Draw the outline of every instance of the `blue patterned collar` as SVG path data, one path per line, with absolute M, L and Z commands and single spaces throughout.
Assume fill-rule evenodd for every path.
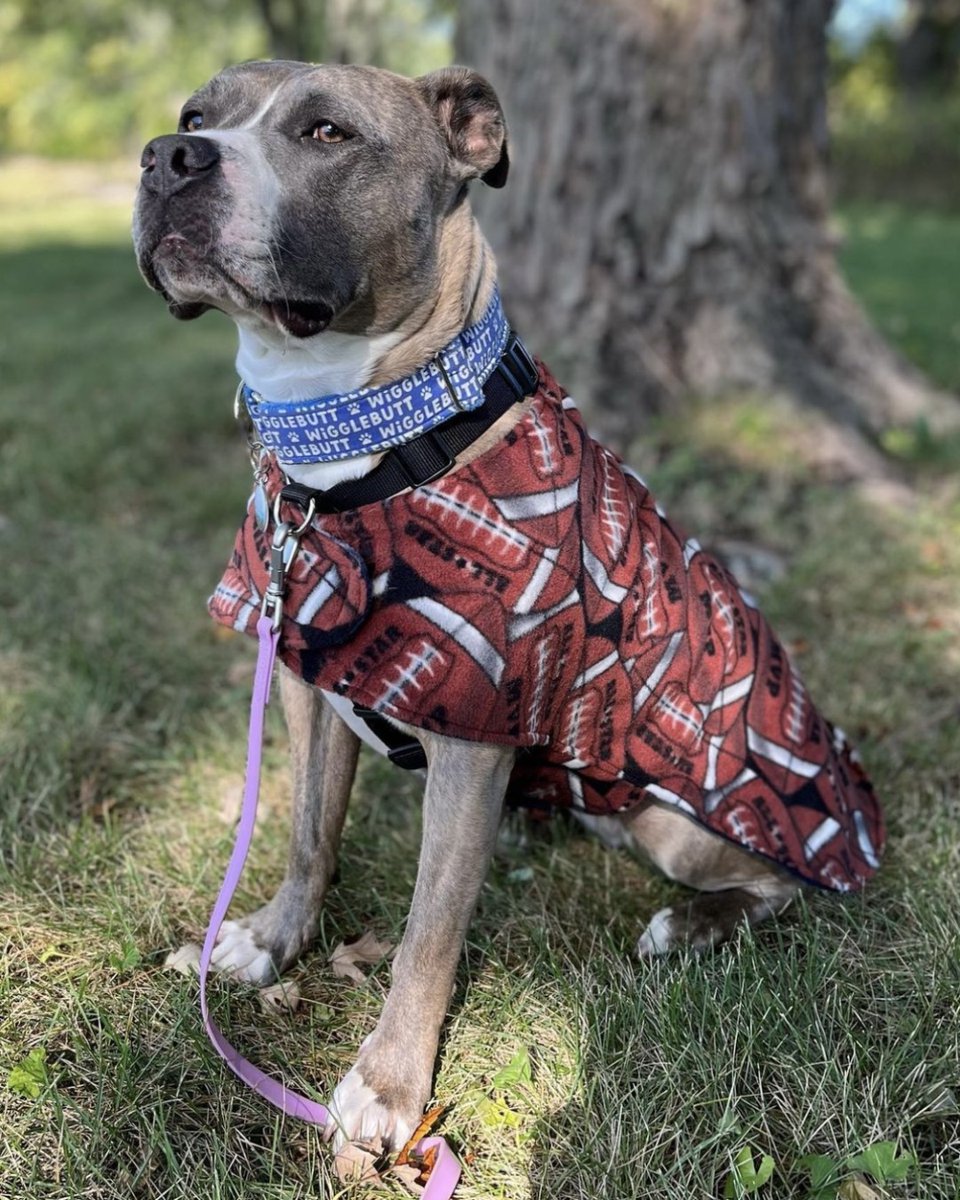
M 380 387 L 289 402 L 270 402 L 243 382 L 242 395 L 262 446 L 274 453 L 281 466 L 335 461 L 380 452 L 411 440 L 462 412 L 478 408 L 484 401 L 483 384 L 495 369 L 506 347 L 510 331 L 502 306 L 497 289 L 482 319 L 456 336 L 432 360 L 409 376 Z

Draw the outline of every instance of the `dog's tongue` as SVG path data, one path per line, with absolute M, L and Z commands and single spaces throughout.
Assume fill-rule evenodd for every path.
M 310 337 L 324 330 L 332 318 L 333 313 L 330 307 L 322 303 L 300 302 L 281 300 L 270 305 L 272 315 L 279 325 L 294 337 L 301 338 Z

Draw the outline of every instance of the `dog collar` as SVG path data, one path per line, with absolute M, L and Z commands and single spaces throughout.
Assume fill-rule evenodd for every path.
M 460 413 L 473 411 L 484 402 L 483 385 L 499 363 L 511 334 L 497 289 L 482 319 L 455 336 L 432 360 L 408 376 L 380 387 L 289 402 L 271 402 L 243 382 L 240 390 L 262 447 L 274 454 L 281 465 L 327 462 L 376 453 L 412 440 Z

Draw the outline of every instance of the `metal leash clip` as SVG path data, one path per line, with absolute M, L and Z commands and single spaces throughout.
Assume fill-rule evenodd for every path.
M 273 512 L 275 527 L 271 548 L 268 585 L 264 593 L 261 613 L 270 620 L 274 631 L 280 628 L 286 577 L 297 553 L 302 536 L 311 524 L 316 510 L 315 500 L 311 499 L 307 507 L 304 519 L 298 527 L 281 519 L 281 497 L 277 495 Z

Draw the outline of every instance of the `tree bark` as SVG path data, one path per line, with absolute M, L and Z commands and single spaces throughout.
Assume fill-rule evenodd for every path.
M 510 132 L 511 176 L 504 192 L 478 197 L 480 217 L 498 256 L 509 312 L 556 369 L 606 437 L 622 448 L 636 427 L 639 412 L 658 411 L 681 392 L 715 393 L 735 389 L 785 392 L 817 406 L 848 430 L 852 472 L 877 470 L 880 457 L 869 443 L 887 426 L 925 420 L 934 428 L 952 424 L 960 409 L 902 361 L 871 328 L 838 273 L 828 219 L 825 28 L 834 0 L 461 0 L 456 55 L 491 78 L 503 102 Z
M 256 0 L 257 11 L 266 29 L 272 57 L 301 61 L 353 63 L 383 65 L 389 55 L 385 39 L 389 35 L 390 0 Z

